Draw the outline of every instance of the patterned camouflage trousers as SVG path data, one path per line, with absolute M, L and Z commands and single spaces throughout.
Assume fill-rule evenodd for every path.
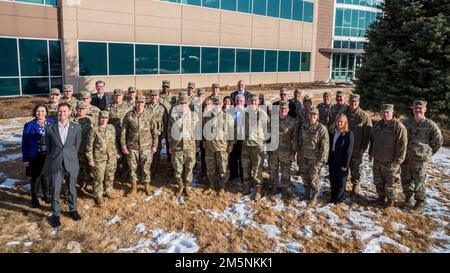
M 374 160 L 373 167 L 373 178 L 376 189 L 378 196 L 382 197 L 384 196 L 391 200 L 395 201 L 397 195 L 396 192 L 396 188 L 400 183 L 400 178 L 401 168 L 393 168 L 390 163 L 385 163 L 379 162 Z
M 88 161 L 85 155 L 79 155 L 79 163 L 80 167 L 79 171 L 78 178 L 79 183 L 83 184 L 85 183 L 89 184 L 92 180 L 90 173 L 91 173 L 90 168 L 88 164 Z
M 425 191 L 426 181 L 426 175 L 428 167 L 430 162 L 426 161 L 406 160 L 401 166 L 401 173 L 403 193 L 407 197 L 415 195 L 415 200 L 424 201 L 426 197 Z
M 305 189 L 306 188 L 310 188 L 313 194 L 318 194 L 320 189 L 320 174 L 322 166 L 322 164 L 317 165 L 316 163 L 317 159 L 309 159 L 305 158 L 300 155 L 298 160 L 299 162 L 299 166 L 301 177 L 303 181 Z
M 263 153 L 262 148 L 258 146 L 254 147 L 242 145 L 241 152 L 241 157 L 243 173 L 243 180 L 244 184 L 247 183 L 252 183 L 255 185 L 262 185 L 262 173 L 263 157 Z
M 351 182 L 353 184 L 359 184 L 360 182 L 361 175 L 361 171 L 360 167 L 362 163 L 363 153 L 353 153 L 349 166 L 350 170 Z
M 117 160 L 114 158 L 108 161 L 96 161 L 93 170 L 94 176 L 93 180 L 94 184 L 94 194 L 96 198 L 102 197 L 104 193 L 110 192 L 113 188 L 114 176 L 117 166 Z
M 151 183 L 151 169 L 152 157 L 153 155 L 151 151 L 150 147 L 144 150 L 139 150 L 129 149 L 129 154 L 127 157 L 128 166 L 130 173 L 130 182 L 138 182 L 138 170 L 140 170 L 141 177 L 141 181 L 145 183 Z
M 227 179 L 228 154 L 226 151 L 222 151 L 216 152 L 205 148 L 205 155 L 206 171 L 209 182 L 211 183 L 216 181 L 216 176 L 218 176 L 220 183 L 222 187 L 226 185 Z
M 277 185 L 279 178 L 279 170 L 281 167 L 281 183 L 280 188 L 286 188 L 290 186 L 290 166 L 291 166 L 289 158 L 290 152 L 274 151 L 276 152 L 268 152 L 268 162 L 270 173 L 270 180 L 273 185 Z
M 192 182 L 193 176 L 193 171 L 196 161 L 195 150 L 191 150 L 179 151 L 173 151 L 173 154 L 171 156 L 172 165 L 174 169 L 174 175 L 176 181 L 182 180 L 184 184 Z

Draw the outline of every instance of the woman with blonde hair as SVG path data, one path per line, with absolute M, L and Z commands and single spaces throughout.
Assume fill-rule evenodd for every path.
M 328 161 L 330 175 L 331 193 L 331 198 L 330 202 L 337 204 L 343 202 L 345 198 L 346 181 L 349 173 L 349 167 L 354 145 L 354 138 L 353 134 L 349 129 L 347 116 L 341 113 L 336 116 L 333 128 L 330 131 L 330 147 Z

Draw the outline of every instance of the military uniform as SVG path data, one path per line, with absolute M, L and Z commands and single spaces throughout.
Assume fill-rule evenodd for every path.
M 441 131 L 435 122 L 427 118 L 425 118 L 418 123 L 415 121 L 414 117 L 408 119 L 403 123 L 407 130 L 408 139 L 408 143 L 406 155 L 406 159 L 401 166 L 402 172 L 402 186 L 406 199 L 410 199 L 414 195 L 416 201 L 423 203 L 426 197 L 425 191 L 426 179 L 426 175 L 428 167 L 433 155 L 439 150 L 443 143 L 443 137 Z M 419 100 L 414 102 L 414 107 L 426 107 L 427 103 Z
M 338 114 L 347 112 L 348 106 L 349 105 L 344 102 L 345 103 L 341 104 L 336 103 L 331 106 L 330 111 L 329 118 L 329 122 L 327 126 L 328 129 L 332 129 L 331 128 L 335 122 L 335 120 Z M 337 97 L 343 97 L 344 95 L 345 94 L 341 91 L 337 91 L 336 96 Z
M 386 196 L 390 207 L 395 202 L 396 196 L 396 192 L 395 190 L 396 184 L 400 184 L 400 167 L 395 168 L 391 165 L 395 163 L 400 165 L 405 159 L 407 147 L 407 131 L 404 125 L 398 120 L 395 118 L 387 124 L 382 120 L 375 123 L 372 129 L 371 134 L 372 141 L 370 142 L 369 155 L 374 157 L 373 170 L 374 181 L 380 202 L 383 203 Z M 394 106 L 390 104 L 384 104 L 381 111 L 393 111 Z
M 331 103 L 329 104 L 321 103 L 317 105 L 318 111 L 319 109 L 319 122 L 327 127 L 330 121 Z
M 300 117 L 302 109 L 303 109 L 303 105 L 302 101 L 298 101 L 294 99 L 289 100 L 289 102 L 294 106 L 295 114 L 295 118 L 298 120 L 296 121 L 300 121 L 301 117 Z
M 135 105 L 135 101 L 130 101 L 132 100 L 130 96 L 129 98 L 127 95 L 126 102 L 129 103 L 133 108 Z M 129 87 L 128 90 L 128 94 L 135 93 L 137 92 L 136 88 L 134 87 Z
M 59 102 L 55 103 L 52 103 L 50 100 L 46 105 L 49 111 L 47 117 L 55 120 L 56 122 L 58 119 L 58 108 Z M 50 92 L 51 96 L 52 94 L 56 94 L 59 96 L 61 95 L 60 90 L 56 88 L 52 88 Z
M 165 109 L 167 113 L 167 119 L 163 125 L 162 129 L 163 128 L 161 136 L 163 136 L 159 140 L 158 146 L 158 150 L 159 152 L 162 148 L 162 138 L 164 138 L 165 140 L 166 147 L 167 157 L 168 162 L 171 161 L 170 149 L 169 145 L 168 136 L 168 126 L 169 118 L 171 111 L 172 107 L 175 105 L 176 101 L 176 96 L 171 96 L 169 92 L 165 93 L 161 92 L 159 96 L 159 101 L 158 101 Z M 170 88 L 170 81 L 166 80 L 162 82 L 162 86 L 166 88 Z
M 76 109 L 78 101 L 75 97 L 74 98 L 73 96 L 69 99 L 63 97 L 61 100 L 61 102 L 65 102 L 70 104 L 72 108 L 72 112 L 76 112 Z M 63 90 L 64 92 L 68 91 L 73 92 L 73 85 L 65 85 L 63 86 Z
M 312 200 L 314 200 L 314 204 L 320 188 L 320 172 L 323 164 L 327 162 L 329 150 L 329 137 L 327 129 L 324 125 L 317 121 L 317 123 L 312 125 L 309 122 L 302 125 L 300 129 L 298 140 L 298 152 L 297 157 L 299 161 L 299 166 L 301 175 L 304 185 L 307 198 L 309 199 L 311 190 L 313 194 Z M 310 115 L 314 114 L 319 115 L 319 111 L 316 107 L 312 107 L 310 111 Z
M 98 120 L 98 117 L 101 110 L 97 107 L 93 105 L 89 104 L 88 103 L 87 110 L 88 108 L 86 115 L 91 117 L 95 120 Z M 91 92 L 87 91 L 82 91 L 81 94 L 81 100 L 88 98 L 91 98 Z

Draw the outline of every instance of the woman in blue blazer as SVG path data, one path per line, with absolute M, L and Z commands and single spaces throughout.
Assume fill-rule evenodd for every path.
M 48 111 L 46 104 L 37 104 L 33 109 L 33 115 L 34 119 L 28 122 L 24 126 L 22 140 L 22 154 L 23 162 L 27 170 L 27 175 L 31 177 L 31 190 L 32 208 L 40 208 L 40 206 L 37 196 L 41 191 L 46 203 L 51 203 L 49 192 L 48 180 L 44 171 L 43 173 L 43 168 L 46 160 L 47 152 L 45 141 L 46 127 L 55 122 L 53 119 L 46 118 Z
M 331 202 L 336 204 L 344 201 L 347 177 L 349 173 L 349 165 L 351 160 L 354 144 L 354 136 L 348 127 L 348 120 L 345 114 L 338 114 L 334 124 L 330 130 L 330 148 L 328 160 L 331 186 Z

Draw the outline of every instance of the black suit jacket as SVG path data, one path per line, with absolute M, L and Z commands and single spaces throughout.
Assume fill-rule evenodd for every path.
M 332 164 L 337 165 L 340 167 L 348 168 L 350 163 L 353 151 L 354 143 L 354 134 L 350 131 L 343 135 L 340 134 L 336 142 L 335 147 L 335 152 L 332 151 L 333 143 L 335 132 L 331 132 L 329 135 L 330 143 L 330 147 L 328 160 L 328 164 Z
M 101 100 L 98 96 L 98 93 L 95 93 L 92 97 L 91 105 L 93 105 L 97 107 L 101 110 L 107 110 L 107 106 L 112 103 L 112 97 L 109 93 L 105 92 Z
M 245 106 L 247 106 L 247 103 L 248 105 L 250 99 L 250 95 L 251 93 L 247 91 L 246 90 L 244 94 L 245 98 Z M 230 95 L 231 98 L 233 102 L 234 105 L 235 103 L 235 98 L 239 93 L 239 91 L 237 90 L 233 92 Z
M 290 100 L 288 101 L 289 105 L 289 110 L 288 115 L 293 118 L 296 118 L 296 107 L 294 103 Z M 277 101 L 272 104 L 274 105 L 279 105 L 280 103 L 280 101 Z

